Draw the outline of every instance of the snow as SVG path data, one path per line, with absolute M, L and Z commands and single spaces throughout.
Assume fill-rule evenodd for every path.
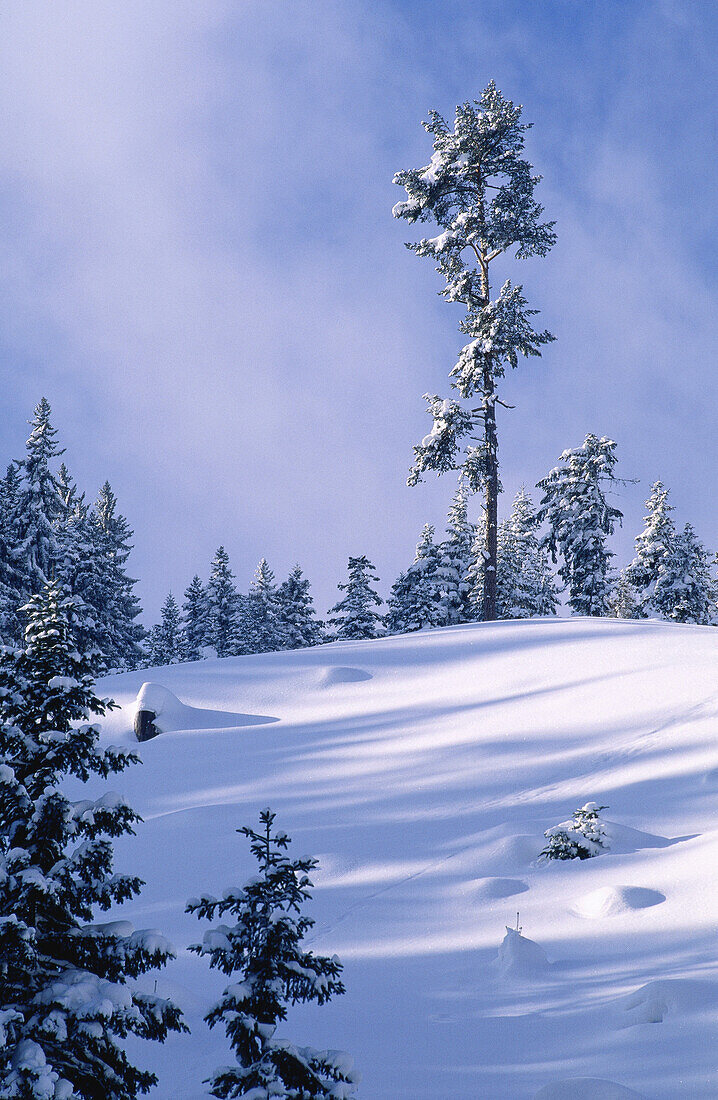
M 715 944 L 715 899 L 718 888 L 718 630 L 658 622 L 576 618 L 476 624 L 304 650 L 201 662 L 108 677 L 99 688 L 122 705 L 103 720 L 103 740 L 131 746 L 135 696 L 148 676 L 193 711 L 191 720 L 142 745 L 143 766 L 130 768 L 114 781 L 145 822 L 116 844 L 118 871 L 140 874 L 147 884 L 139 898 L 106 916 L 160 929 L 176 945 L 178 959 L 137 987 L 181 1003 L 194 1035 L 172 1037 L 161 1048 L 127 1039 L 132 1060 L 159 1073 L 158 1100 L 200 1100 L 208 1074 L 232 1059 L 220 1028 L 209 1031 L 201 1018 L 229 981 L 186 950 L 207 927 L 184 912 L 187 897 L 222 893 L 257 874 L 247 841 L 235 832 L 269 804 L 294 842 L 290 850 L 318 856 L 309 947 L 342 960 L 347 993 L 324 1006 L 295 1006 L 277 1030 L 276 1040 L 349 1051 L 362 1078 L 358 1095 L 366 1100 L 494 1100 L 714 1099 L 718 1094 L 715 1048 L 718 972 Z M 545 831 L 591 800 L 602 806 L 611 848 L 588 861 L 539 861 Z M 71 797 L 99 796 L 78 786 Z M 272 716 L 273 723 L 249 724 L 257 716 Z M 345 676 L 347 668 L 367 673 L 362 679 Z
M 198 708 L 183 704 L 176 695 L 159 683 L 144 682 L 139 690 L 135 704 L 135 711 L 150 711 L 156 716 L 152 724 L 161 732 L 184 730 L 201 730 L 258 724 L 273 721 L 270 717 L 218 711 Z
M 577 914 L 589 918 L 601 918 L 647 908 L 665 901 L 665 895 L 660 892 L 649 888 L 633 886 L 606 886 L 593 891 L 579 900 L 574 907 Z

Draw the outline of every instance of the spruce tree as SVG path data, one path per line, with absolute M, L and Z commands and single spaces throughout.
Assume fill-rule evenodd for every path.
M 140 602 L 134 591 L 137 581 L 128 575 L 126 567 L 132 548 L 133 532 L 126 518 L 117 511 L 117 498 L 107 480 L 100 489 L 97 500 L 89 515 L 92 552 L 96 558 L 100 584 L 94 598 L 87 600 L 97 612 L 103 627 L 100 645 L 108 667 L 116 669 L 132 669 L 142 660 L 144 630 L 137 620 L 141 612 Z
M 7 469 L 5 477 L 0 481 L 0 645 L 19 642 L 22 637 L 22 624 L 17 611 L 26 597 L 28 583 L 20 549 L 20 475 L 18 462 L 11 462 Z
M 712 569 L 710 556 L 698 538 L 691 524 L 687 523 L 684 528 L 676 537 L 676 598 L 671 616 L 674 621 L 704 625 L 715 624 L 718 614 L 718 585 Z
M 446 531 L 447 538 L 440 544 L 436 572 L 436 578 L 441 591 L 442 620 L 448 625 L 468 622 L 471 618 L 469 571 L 472 563 L 472 549 L 475 536 L 475 526 L 468 521 L 467 510 L 467 490 L 463 479 L 461 479 L 448 513 Z
M 251 586 L 249 596 L 252 614 L 253 638 L 253 652 L 261 653 L 275 651 L 283 647 L 283 636 L 279 621 L 279 607 L 274 575 L 265 558 L 262 558 L 257 566 Z
M 538 519 L 530 496 L 522 486 L 514 499 L 511 515 L 499 524 L 498 545 L 497 614 L 498 619 L 518 619 L 555 614 L 558 601 L 558 594 L 551 570 L 547 551 L 540 546 L 537 533 Z
M 639 613 L 636 590 L 631 581 L 627 569 L 620 571 L 611 590 L 609 598 L 609 614 L 613 617 L 624 619 L 636 619 L 640 617 Z
M 57 533 L 58 552 L 57 556 L 56 577 L 74 595 L 76 623 L 75 630 L 78 647 L 88 661 L 94 675 L 100 675 L 117 664 L 110 655 L 111 647 L 108 643 L 108 636 L 112 629 L 112 611 L 108 601 L 109 593 L 108 578 L 102 553 L 98 552 L 96 533 L 89 511 L 84 502 L 84 495 L 79 493 L 64 463 L 57 474 L 63 503 L 63 512 L 58 522 Z
M 646 506 L 645 527 L 635 542 L 635 557 L 625 571 L 627 581 L 635 593 L 635 617 L 709 624 L 716 620 L 718 592 L 709 556 L 690 524 L 677 532 L 672 516 L 673 507 L 668 503 L 669 491 L 660 480 L 653 484 Z
M 446 611 L 442 596 L 441 578 L 439 573 L 440 549 L 434 542 L 434 527 L 427 523 L 423 529 L 412 565 L 397 578 L 392 587 L 385 618 L 386 629 L 391 633 L 403 633 L 446 624 Z
M 676 536 L 675 525 L 671 515 L 673 508 L 668 502 L 669 490 L 658 480 L 652 485 L 649 497 L 646 502 L 647 512 L 644 529 L 635 539 L 635 557 L 626 570 L 627 579 L 635 590 L 639 617 L 655 617 L 668 618 L 674 602 L 673 595 L 666 583 L 666 566 L 672 555 Z
M 622 513 L 607 502 L 606 495 L 616 480 L 613 471 L 616 461 L 615 442 L 588 433 L 582 447 L 562 452 L 560 463 L 538 485 L 543 494 L 538 515 L 539 522 L 548 524 L 548 531 L 542 542 L 556 562 L 559 552 L 563 560 L 558 573 L 569 589 L 569 605 L 576 614 L 590 616 L 608 615 L 611 589 L 609 569 L 612 552 L 607 549 L 606 540 L 622 517 Z
M 223 922 L 206 932 L 202 943 L 191 946 L 190 950 L 209 959 L 209 965 L 234 979 L 205 1018 L 211 1028 L 222 1022 L 238 1064 L 218 1069 L 207 1082 L 212 1096 L 223 1098 L 245 1097 L 260 1100 L 274 1097 L 289 1100 L 349 1100 L 354 1094 L 350 1057 L 339 1052 L 300 1047 L 275 1036 L 279 1025 L 287 1019 L 287 1006 L 311 1001 L 321 1005 L 345 991 L 341 979 L 342 965 L 336 957 L 318 956 L 304 948 L 302 941 L 315 922 L 301 913 L 311 894 L 310 874 L 318 862 L 312 857 L 292 859 L 286 854 L 290 841 L 286 834 L 274 829 L 275 814 L 269 808 L 260 813 L 260 830 L 244 827 L 237 831 L 249 838 L 252 853 L 259 864 L 259 873 L 241 889 L 226 889 L 220 901 L 210 895 L 188 901 L 186 911 L 206 921 L 231 914 L 235 921 L 232 927 Z
M 132 1065 L 123 1049 L 126 1034 L 163 1041 L 169 1030 L 184 1030 L 179 1009 L 170 1001 L 134 988 L 134 979 L 173 958 L 171 948 L 159 933 L 135 931 L 125 922 L 93 923 L 96 909 L 105 910 L 137 895 L 142 884 L 138 877 L 114 872 L 112 839 L 132 832 L 138 817 L 118 795 L 108 792 L 96 800 L 70 801 L 60 788 L 64 778 L 86 781 L 93 774 L 105 778 L 137 761 L 136 755 L 114 748 L 100 750 L 98 729 L 87 721 L 91 715 L 101 716 L 113 703 L 95 697 L 89 666 L 75 647 L 76 608 L 72 598 L 54 582 L 33 598 L 24 610 L 27 621 L 25 649 L 5 652 L 0 667 L 0 1014 L 3 1023 L 0 1050 L 0 1096 L 20 1100 L 133 1100 L 156 1083 L 155 1075 Z
M 335 630 L 335 637 L 340 640 L 377 638 L 382 632 L 382 618 L 374 608 L 381 606 L 382 600 L 370 584 L 380 579 L 375 575 L 374 567 L 367 557 L 363 555 L 359 557 L 349 557 L 348 570 L 349 577 L 347 583 L 338 585 L 339 590 L 345 593 L 344 597 L 330 609 L 328 622 Z
M 433 422 L 431 431 L 414 450 L 416 459 L 408 481 L 413 485 L 428 471 L 462 470 L 471 492 L 482 492 L 484 498 L 485 546 L 482 619 L 496 618 L 497 506 L 500 489 L 496 413 L 498 385 L 507 367 L 516 368 L 519 356 L 539 356 L 542 346 L 554 338 L 548 331 L 536 332 L 522 287 L 506 281 L 496 297 L 492 298 L 491 263 L 513 250 L 517 259 L 546 255 L 555 242 L 554 223 L 542 221 L 543 209 L 533 195 L 540 178 L 524 155 L 524 136 L 529 125 L 521 121 L 522 108 L 505 99 L 492 80 L 478 100 L 457 106 L 453 129 L 435 110 L 423 125 L 433 140 L 433 154 L 429 165 L 395 174 L 394 182 L 406 189 L 407 199 L 394 205 L 393 215 L 411 222 L 434 221 L 440 235 L 407 245 L 418 255 L 432 258 L 446 283 L 441 293 L 446 301 L 463 305 L 466 314 L 458 327 L 469 339 L 449 376 L 460 399 L 443 400 L 437 395 L 425 395 Z
M 319 645 L 324 639 L 323 624 L 317 619 L 311 594 L 309 580 L 304 576 L 300 566 L 296 565 L 287 578 L 277 588 L 277 618 L 279 635 L 282 640 L 282 648 L 294 649 Z
M 184 594 L 182 625 L 182 651 L 186 660 L 193 661 L 199 660 L 202 656 L 203 648 L 207 642 L 209 628 L 208 611 L 208 595 L 201 582 L 199 577 L 196 573 Z
M 150 636 L 150 661 L 153 666 L 161 666 L 179 662 L 182 658 L 182 637 L 181 618 L 179 608 L 171 592 L 167 596 L 162 608 L 160 623 L 153 627 Z
M 47 581 L 54 577 L 58 557 L 57 526 L 64 509 L 59 483 L 51 468 L 52 460 L 63 453 L 57 442 L 57 432 L 51 423 L 51 408 L 44 396 L 34 410 L 34 416 L 30 423 L 32 430 L 26 446 L 26 455 L 22 463 L 22 481 L 19 489 L 18 510 L 18 549 L 22 559 L 27 594 L 37 593 Z
M 207 588 L 207 600 L 209 627 L 206 641 L 215 648 L 218 658 L 235 654 L 238 650 L 237 636 L 240 601 L 234 582 L 234 575 L 229 564 L 229 557 L 224 547 L 220 545 L 211 564 L 210 576 Z
M 599 817 L 599 813 L 608 807 L 590 802 L 575 810 L 571 819 L 549 829 L 543 834 L 548 842 L 540 856 L 545 860 L 565 860 L 578 859 L 583 860 L 597 856 L 610 847 L 605 826 Z

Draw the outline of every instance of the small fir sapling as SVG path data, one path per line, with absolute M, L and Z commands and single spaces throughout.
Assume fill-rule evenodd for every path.
M 609 848 L 608 838 L 605 826 L 598 816 L 600 812 L 609 807 L 590 802 L 575 810 L 572 819 L 561 823 L 545 831 L 544 835 L 548 843 L 541 853 L 541 858 L 545 860 L 565 860 L 578 859 L 583 860 L 597 856 Z
M 302 941 L 315 922 L 302 914 L 303 905 L 311 898 L 309 873 L 318 865 L 313 857 L 290 859 L 286 852 L 291 839 L 283 832 L 274 829 L 275 813 L 267 808 L 260 813 L 260 830 L 244 827 L 236 830 L 249 839 L 252 852 L 259 864 L 259 875 L 249 880 L 244 887 L 225 890 L 220 901 L 210 895 L 188 901 L 186 911 L 209 921 L 230 914 L 235 918 L 235 924 L 218 923 L 204 933 L 203 942 L 189 948 L 232 979 L 221 999 L 204 1018 L 211 1028 L 222 1022 L 238 1064 L 220 1068 L 208 1079 L 211 1095 L 222 1098 L 246 1097 L 255 1100 L 352 1100 L 356 1080 L 348 1054 L 299 1046 L 275 1037 L 278 1025 L 287 1018 L 287 1005 L 315 1001 L 319 1006 L 345 991 L 341 979 L 342 965 L 336 957 L 318 956 L 303 948 Z
M 506 99 L 491 81 L 478 99 L 457 106 L 453 126 L 433 110 L 424 126 L 433 141 L 430 164 L 397 173 L 393 181 L 405 189 L 407 198 L 394 206 L 393 214 L 410 222 L 433 222 L 439 235 L 407 245 L 416 255 L 432 259 L 445 282 L 441 295 L 447 302 L 460 304 L 465 312 L 458 328 L 468 339 L 450 373 L 451 385 L 458 398 L 444 399 L 437 395 L 425 394 L 432 423 L 430 432 L 414 449 L 415 460 L 408 482 L 415 485 L 426 472 L 462 471 L 470 493 L 482 492 L 484 504 L 484 566 L 482 620 L 496 619 L 497 508 L 500 491 L 496 405 L 505 405 L 498 392 L 506 370 L 516 368 L 520 357 L 539 357 L 543 346 L 554 339 L 548 331 L 536 331 L 532 323 L 536 310 L 530 308 L 521 288 L 508 280 L 492 294 L 492 263 L 503 264 L 511 251 L 518 260 L 547 254 L 555 242 L 554 223 L 543 221 L 543 208 L 533 193 L 541 179 L 524 155 L 524 136 L 530 125 L 522 120 L 522 107 Z

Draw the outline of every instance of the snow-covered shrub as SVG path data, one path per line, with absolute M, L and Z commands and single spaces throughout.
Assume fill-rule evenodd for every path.
M 596 856 L 609 848 L 605 825 L 599 819 L 599 812 L 607 807 L 590 802 L 575 810 L 572 818 L 545 831 L 544 835 L 548 842 L 540 857 L 547 860 L 569 860 L 577 858 L 583 860 Z

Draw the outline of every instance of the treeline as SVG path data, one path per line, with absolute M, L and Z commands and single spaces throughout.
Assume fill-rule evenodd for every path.
M 563 592 L 570 609 L 577 615 L 664 619 L 685 623 L 711 624 L 718 621 L 718 584 L 715 574 L 715 556 L 706 551 L 689 523 L 679 530 L 672 519 L 668 491 L 659 480 L 651 489 L 643 531 L 637 536 L 635 557 L 621 572 L 614 569 L 610 538 L 623 515 L 608 499 L 622 481 L 615 476 L 616 443 L 589 433 L 580 447 L 562 452 L 559 464 L 537 483 L 539 503 L 522 487 L 514 499 L 511 512 L 497 527 L 496 618 L 517 619 L 555 615 Z M 482 620 L 487 559 L 484 541 L 485 524 L 473 524 L 468 517 L 469 491 L 461 478 L 447 516 L 444 540 L 436 541 L 433 526 L 424 526 L 413 561 L 394 582 L 383 614 L 374 567 L 366 556 L 349 559 L 348 580 L 338 586 L 343 596 L 330 611 L 326 625 L 316 618 L 308 582 L 298 565 L 278 587 L 266 560 L 261 560 L 248 595 L 238 593 L 225 549 L 218 549 L 206 587 L 196 575 L 185 593 L 182 612 L 170 594 L 162 611 L 162 622 L 151 630 L 151 662 L 161 664 L 215 654 L 222 656 L 298 648 L 332 640 L 363 639 Z
M 323 622 L 317 615 L 309 582 L 298 564 L 280 584 L 266 560 L 261 559 L 248 592 L 239 591 L 226 549 L 219 546 L 205 581 L 194 575 L 180 605 L 171 592 L 165 600 L 160 621 L 147 633 L 139 622 L 141 610 L 127 566 L 133 533 L 106 481 L 93 505 L 87 503 L 63 461 L 48 402 L 43 398 L 35 410 L 24 457 L 12 461 L 0 483 L 0 643 L 15 645 L 21 642 L 25 624 L 21 608 L 51 580 L 71 593 L 79 611 L 79 638 L 95 672 L 306 647 L 334 640 L 361 639 L 483 620 L 486 578 L 492 567 L 485 545 L 486 524 L 468 519 L 471 491 L 461 476 L 449 510 L 442 539 L 428 523 L 420 534 L 414 558 L 394 581 L 385 605 L 377 590 L 378 575 L 366 555 L 349 558 L 346 579 L 338 585 L 340 597 Z M 616 475 L 616 443 L 589 433 L 580 448 L 564 451 L 556 467 L 537 483 L 537 504 L 524 487 L 517 493 L 509 515 L 497 524 L 496 619 L 517 619 L 556 614 L 563 593 L 570 611 L 580 615 L 662 619 L 703 625 L 718 622 L 718 586 L 714 556 L 705 549 L 690 524 L 677 528 L 667 488 L 658 480 L 650 491 L 644 528 L 635 540 L 635 557 L 623 570 L 616 570 L 610 540 L 623 515 L 611 501 L 622 482 Z

